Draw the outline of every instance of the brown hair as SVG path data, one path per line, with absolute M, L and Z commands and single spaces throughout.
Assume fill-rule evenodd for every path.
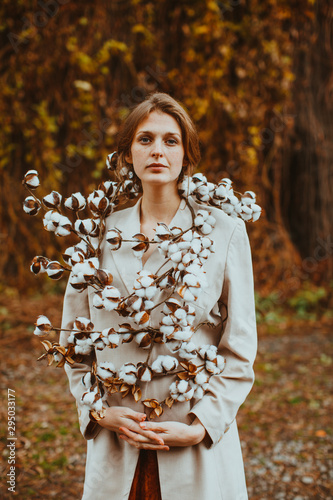
M 186 168 L 182 170 L 181 177 L 185 175 L 191 175 L 194 169 L 200 160 L 199 139 L 196 129 L 190 117 L 183 107 L 174 99 L 169 94 L 158 92 L 147 95 L 145 100 L 136 106 L 131 112 L 121 127 L 118 137 L 118 142 L 117 173 L 119 174 L 123 167 L 132 167 L 126 160 L 126 156 L 129 155 L 136 130 L 140 123 L 146 119 L 151 112 L 158 111 L 168 114 L 174 118 L 180 126 L 184 151 L 184 164 Z

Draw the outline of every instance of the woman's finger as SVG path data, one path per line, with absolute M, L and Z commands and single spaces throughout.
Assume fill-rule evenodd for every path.
M 147 443 L 136 441 L 126 436 L 127 435 L 120 434 L 119 437 L 123 440 L 127 442 L 131 445 L 138 449 L 154 450 L 159 451 L 169 451 L 169 447 L 165 445 L 160 445 L 151 443 Z
M 143 422 L 146 418 L 147 417 L 146 414 L 140 412 L 136 412 L 128 408 L 127 409 L 127 413 L 126 417 L 135 420 L 133 421 Z
M 146 422 L 144 421 L 139 423 L 139 425 L 141 429 L 149 431 L 160 432 L 166 432 L 167 430 L 167 426 L 163 425 L 163 423 L 159 424 L 152 422 Z
M 146 437 L 150 440 L 153 440 L 158 442 L 158 443 L 162 442 L 163 445 L 164 443 L 162 437 L 158 435 L 154 432 L 149 430 L 146 430 L 142 429 L 138 422 L 134 421 L 130 419 L 127 419 L 127 421 L 123 421 L 121 426 L 120 424 L 119 429 L 122 433 L 122 429 L 127 429 L 135 433 L 135 434 L 139 434 Z
M 163 439 L 159 436 L 152 432 L 144 432 L 140 429 L 139 433 L 135 431 L 133 432 L 132 430 L 125 427 L 121 427 L 120 426 L 119 431 L 135 441 L 146 442 L 155 442 L 160 445 L 164 445 L 164 443 Z

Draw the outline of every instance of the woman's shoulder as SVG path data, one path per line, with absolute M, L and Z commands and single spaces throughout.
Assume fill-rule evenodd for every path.
M 221 230 L 225 235 L 230 232 L 230 236 L 234 232 L 236 228 L 244 229 L 245 225 L 244 221 L 238 217 L 232 217 L 228 215 L 220 208 L 204 204 L 198 203 L 194 198 L 189 198 L 189 201 L 196 214 L 200 210 L 204 210 L 209 212 L 214 218 L 216 220 L 215 229 L 220 232 Z
M 113 227 L 114 227 L 118 224 L 124 222 L 132 216 L 133 214 L 138 208 L 137 204 L 139 203 L 139 200 L 135 200 L 135 202 L 129 206 L 122 208 L 117 209 L 109 215 L 108 216 L 105 220 L 106 225 L 108 228 Z

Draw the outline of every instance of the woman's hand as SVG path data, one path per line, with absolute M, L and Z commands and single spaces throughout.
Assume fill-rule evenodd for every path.
M 167 447 L 172 446 L 178 446 L 183 447 L 195 445 L 199 443 L 204 439 L 206 432 L 205 428 L 197 418 L 196 418 L 191 425 L 181 423 L 172 421 L 158 423 L 142 421 L 139 423 L 139 427 L 143 430 L 153 432 L 155 436 L 162 438 L 164 443 Z M 135 432 L 125 427 L 121 428 L 122 433 L 121 438 L 125 440 L 130 444 L 139 448 L 143 447 L 137 444 L 141 442 Z M 160 448 L 148 448 L 151 449 L 162 449 Z
M 167 450 L 170 448 L 165 445 L 163 438 L 150 429 L 143 429 L 139 424 L 144 422 L 146 418 L 146 414 L 138 412 L 126 407 L 110 407 L 106 409 L 106 413 L 104 418 L 98 421 L 99 425 L 107 429 L 121 434 L 119 437 L 123 438 L 124 431 L 130 432 L 134 445 L 138 448 L 161 450 Z

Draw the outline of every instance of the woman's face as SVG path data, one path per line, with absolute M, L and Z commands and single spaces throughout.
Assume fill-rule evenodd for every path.
M 143 121 L 138 126 L 134 136 L 131 148 L 131 153 L 126 160 L 133 164 L 134 171 L 141 181 L 143 187 L 150 184 L 162 185 L 165 184 L 176 183 L 183 167 L 184 153 L 181 130 L 176 120 L 170 115 L 162 112 L 154 111 Z

